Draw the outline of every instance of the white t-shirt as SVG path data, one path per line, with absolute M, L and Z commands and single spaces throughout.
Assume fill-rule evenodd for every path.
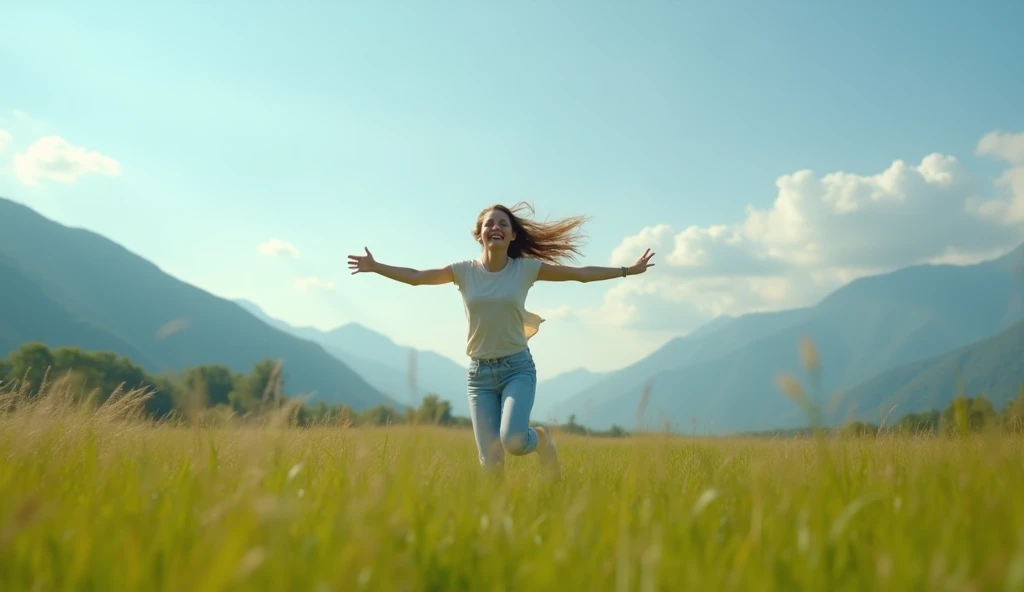
M 527 341 L 538 332 L 543 319 L 525 309 L 525 302 L 528 291 L 536 280 L 541 266 L 541 260 L 520 257 L 509 259 L 505 267 L 497 272 L 488 271 L 478 260 L 465 260 L 452 264 L 455 285 L 461 291 L 468 324 L 468 332 L 466 354 L 472 358 L 491 359 L 512 355 L 527 349 Z

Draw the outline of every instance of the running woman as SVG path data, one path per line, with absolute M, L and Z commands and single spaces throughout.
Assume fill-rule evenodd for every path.
M 580 229 L 586 218 L 574 217 L 543 223 L 516 214 L 523 208 L 533 209 L 523 202 L 511 208 L 498 204 L 485 208 L 478 216 L 472 235 L 482 248 L 479 258 L 460 261 L 438 268 L 421 270 L 387 265 L 376 261 L 366 246 L 364 255 L 348 255 L 351 273 L 373 273 L 413 286 L 454 283 L 461 293 L 468 324 L 466 354 L 470 359 L 467 374 L 469 408 L 480 463 L 486 470 L 503 468 L 505 452 L 519 457 L 535 452 L 549 478 L 560 479 L 561 473 L 556 447 L 547 429 L 529 425 L 537 381 L 535 364 L 527 341 L 538 332 L 543 319 L 524 308 L 528 291 L 536 281 L 573 281 L 587 283 L 641 274 L 654 265 L 650 261 L 654 254 L 648 248 L 630 267 L 566 266 L 559 262 L 579 255 Z

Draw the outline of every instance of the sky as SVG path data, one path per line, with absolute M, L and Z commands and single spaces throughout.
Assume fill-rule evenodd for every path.
M 532 202 L 539 218 L 589 215 L 584 265 L 627 265 L 651 246 L 656 265 L 642 276 L 588 284 L 536 284 L 526 304 L 547 320 L 531 343 L 542 379 L 574 368 L 609 371 L 632 363 L 718 315 L 808 306 L 853 278 L 923 262 L 969 263 L 999 254 L 1024 240 L 1024 3 L 899 2 L 563 2 L 539 3 L 277 1 L 158 4 L 109 0 L 6 0 L 0 10 L 0 193 L 61 223 L 100 232 L 181 279 L 225 298 L 248 298 L 287 323 L 328 328 L 356 321 L 405 345 L 437 351 L 465 365 L 466 321 L 455 286 L 414 287 L 347 271 L 346 256 L 367 247 L 384 264 L 430 268 L 479 255 L 470 231 L 478 211 L 492 203 Z

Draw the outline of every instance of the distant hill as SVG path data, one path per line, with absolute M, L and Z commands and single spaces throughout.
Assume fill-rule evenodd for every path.
M 721 315 L 713 319 L 707 323 L 690 332 L 686 337 L 692 339 L 706 336 L 716 332 L 729 326 L 732 322 L 736 320 L 736 317 L 728 315 Z
M 276 328 L 319 344 L 329 353 L 344 362 L 375 388 L 404 404 L 417 405 L 426 394 L 433 393 L 450 402 L 454 414 L 468 417 L 469 413 L 466 391 L 466 369 L 448 358 L 435 352 L 400 346 L 386 336 L 356 323 L 351 323 L 326 331 L 310 327 L 297 327 L 270 316 L 255 303 L 244 299 L 237 299 L 237 303 L 257 318 Z M 410 383 L 410 356 L 414 356 L 417 388 L 414 401 Z
M 836 389 L 852 387 L 888 369 L 936 355 L 995 334 L 1019 319 L 1020 278 L 1011 271 L 1024 253 L 1021 248 L 1001 258 L 971 266 L 921 265 L 854 281 L 832 293 L 816 306 L 773 313 L 746 314 L 709 333 L 674 340 L 647 358 L 611 376 L 558 407 L 560 418 L 576 412 L 581 422 L 600 430 L 633 415 L 646 381 L 652 381 L 646 421 L 653 425 L 667 420 L 681 429 L 688 429 L 692 420 L 712 432 L 749 431 L 798 427 L 806 421 L 794 404 L 779 391 L 775 379 L 780 372 L 791 372 L 804 381 L 805 373 L 799 362 L 798 349 L 802 337 L 810 337 L 818 346 L 822 368 L 822 387 L 827 397 Z
M 394 403 L 317 344 L 271 328 L 231 302 L 173 278 L 148 261 L 101 236 L 87 230 L 65 227 L 24 206 L 0 197 L 0 292 L 4 298 L 0 311 L 0 358 L 27 341 L 40 341 L 51 347 L 70 345 L 91 349 L 107 349 L 129 357 L 150 372 L 172 371 L 205 364 L 222 364 L 240 372 L 248 372 L 257 361 L 268 358 L 281 359 L 288 393 L 313 395 L 310 400 L 350 404 L 356 411 L 382 403 Z
M 386 336 L 357 323 L 350 323 L 326 332 L 312 327 L 297 327 L 270 316 L 257 304 L 244 298 L 234 301 L 261 320 L 278 329 L 320 344 L 330 353 L 346 363 L 375 388 L 402 402 L 410 403 L 409 365 L 411 353 L 415 355 L 417 382 L 416 403 L 428 393 L 433 393 L 450 402 L 454 414 L 468 417 L 469 413 L 466 391 L 466 369 L 447 357 L 432 351 L 400 346 Z M 600 380 L 605 375 L 580 368 L 539 382 L 532 417 L 536 421 L 545 421 L 554 406 Z
M 0 251 L 0 293 L 3 297 L 3 304 L 0 308 L 0 358 L 28 342 L 35 341 L 60 345 L 77 345 L 87 350 L 113 350 L 130 357 L 141 364 L 155 365 L 147 355 L 116 335 L 65 308 L 48 296 L 31 270 L 25 270 L 18 264 Z
M 962 394 L 968 397 L 983 395 L 998 409 L 1004 407 L 1017 397 L 1024 382 L 1024 321 L 1020 321 L 996 335 L 933 357 L 903 365 L 885 372 L 845 392 L 843 402 L 836 414 L 838 419 L 846 418 L 877 422 L 894 406 L 889 424 L 902 415 L 943 409 L 954 396 Z
M 603 404 L 629 393 L 636 393 L 647 382 L 664 371 L 711 360 L 739 350 L 760 338 L 797 323 L 810 314 L 810 309 L 796 309 L 774 313 L 754 313 L 735 318 L 716 319 L 686 336 L 673 339 L 648 356 L 625 368 L 603 375 L 597 383 L 580 391 L 565 401 L 556 404 L 552 410 L 558 419 L 563 421 L 575 413 L 578 422 L 599 429 L 606 429 L 616 422 L 627 429 L 634 426 L 623 426 L 622 421 L 627 420 L 631 422 L 635 415 L 635 408 L 609 424 L 601 414 L 592 416 L 591 412 L 598 413 Z
M 538 384 L 532 416 L 534 420 L 544 422 L 553 416 L 557 417 L 556 409 L 560 404 L 597 383 L 605 377 L 607 373 L 595 373 L 583 368 L 579 368 L 555 376 Z

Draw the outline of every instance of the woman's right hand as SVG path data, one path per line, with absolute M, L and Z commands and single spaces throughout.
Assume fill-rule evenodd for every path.
M 375 272 L 377 264 L 369 250 L 364 245 L 365 256 L 353 255 L 348 255 L 348 265 L 353 275 L 362 272 Z

